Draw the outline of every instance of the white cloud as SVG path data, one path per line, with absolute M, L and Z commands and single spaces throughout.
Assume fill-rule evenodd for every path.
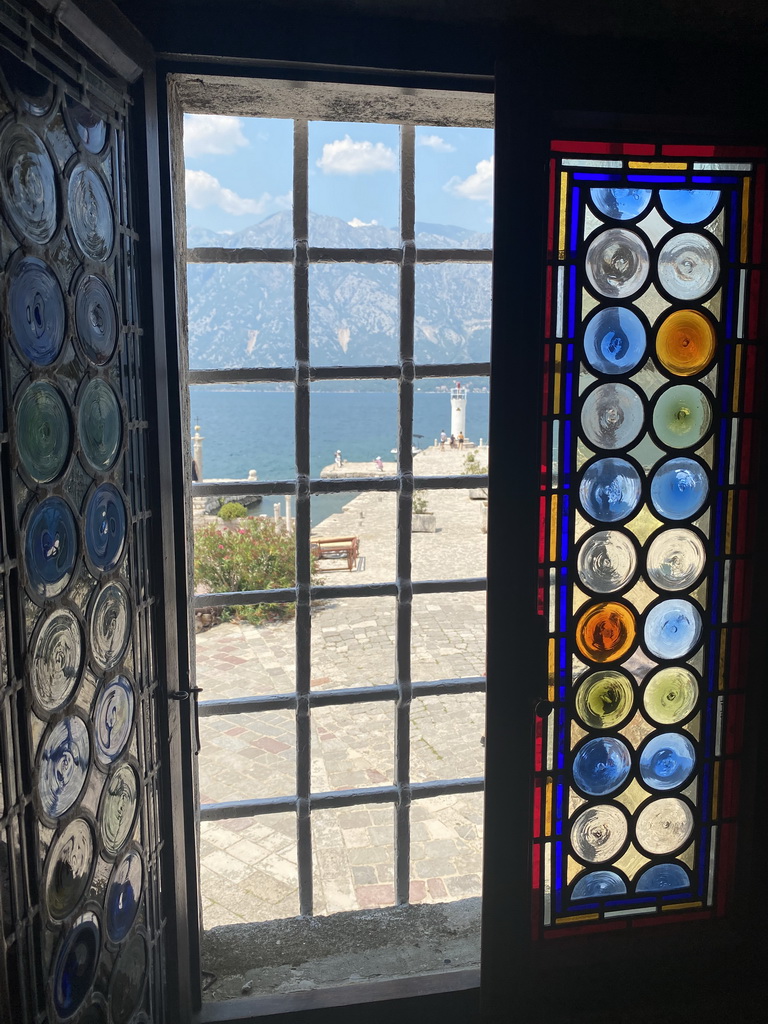
M 447 142 L 438 135 L 434 134 L 432 135 L 419 135 L 417 138 L 418 145 L 431 148 L 436 151 L 441 152 L 455 152 L 455 147 Z
M 371 226 L 377 226 L 379 222 L 375 219 L 369 222 L 365 222 L 355 216 L 352 220 L 347 222 L 351 226 L 355 228 Z
M 248 141 L 243 134 L 239 119 L 233 116 L 221 115 L 201 115 L 187 114 L 184 119 L 184 145 L 185 155 L 189 157 L 197 157 L 209 154 L 232 154 L 239 148 L 248 146 Z
M 443 186 L 445 190 L 461 197 L 471 200 L 493 202 L 493 186 L 494 156 L 487 160 L 482 160 L 476 164 L 475 172 L 464 179 L 453 177 Z
M 235 215 L 262 214 L 275 209 L 283 209 L 290 206 L 291 193 L 281 196 L 273 196 L 265 191 L 258 199 L 244 198 L 232 190 L 223 186 L 217 178 L 202 170 L 187 170 L 185 175 L 186 197 L 187 205 L 195 209 L 202 209 L 212 206 L 218 207 L 227 213 Z
M 343 139 L 324 144 L 322 155 L 315 163 L 326 174 L 340 174 L 345 175 L 368 174 L 380 171 L 394 171 L 396 167 L 396 159 L 394 151 L 381 142 L 373 143 L 369 141 L 355 142 L 348 134 Z

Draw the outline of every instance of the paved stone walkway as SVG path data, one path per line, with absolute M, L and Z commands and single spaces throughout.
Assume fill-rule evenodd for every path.
M 201 824 L 201 868 L 204 926 L 269 920 L 298 914 L 294 816 L 289 813 Z M 312 812 L 316 915 L 393 904 L 393 806 L 379 804 Z M 290 710 L 201 718 L 200 791 L 201 802 L 288 795 L 295 792 L 294 717 Z M 312 687 L 320 689 L 391 684 L 394 679 L 395 599 L 369 596 L 320 602 L 312 616 Z M 480 894 L 482 823 L 482 793 L 415 801 L 412 807 L 411 902 L 441 902 Z M 203 699 L 287 692 L 294 690 L 294 623 L 289 620 L 258 626 L 227 622 L 197 635 L 197 684 L 204 689 Z M 374 702 L 312 711 L 312 788 L 315 792 L 392 784 L 394 757 L 394 702 Z M 413 605 L 412 679 L 426 680 L 480 675 L 485 663 L 484 593 L 416 596 Z M 413 782 L 483 774 L 483 694 L 414 698 L 411 709 L 411 769 Z M 426 496 L 437 521 L 436 533 L 413 533 L 413 579 L 454 578 L 485 574 L 485 536 L 481 528 L 483 503 L 462 492 L 433 491 Z M 395 568 L 395 494 L 362 494 L 313 531 L 318 536 L 360 536 L 360 558 L 355 572 L 327 570 L 321 581 L 335 584 L 392 581 Z M 431 450 L 416 456 L 415 472 L 425 474 L 462 472 L 463 454 Z

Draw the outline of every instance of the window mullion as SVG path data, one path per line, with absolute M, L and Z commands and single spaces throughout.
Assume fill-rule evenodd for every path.
M 311 674 L 310 511 L 309 365 L 308 230 L 308 125 L 306 121 L 295 121 L 294 127 L 293 208 L 294 258 L 295 386 L 296 497 L 295 535 L 296 547 L 296 770 L 298 866 L 300 914 L 311 915 L 313 908 L 312 842 L 310 814 L 311 772 L 311 744 L 309 695 Z
M 396 679 L 399 691 L 395 723 L 395 781 L 398 793 L 395 822 L 396 865 L 395 878 L 397 904 L 408 903 L 410 884 L 410 716 L 412 696 L 411 675 L 411 627 L 413 590 L 411 576 L 411 529 L 413 482 L 412 438 L 413 434 L 415 262 L 415 131 L 413 125 L 402 125 L 400 132 L 400 217 L 403 258 L 400 268 L 400 306 L 399 310 L 400 354 L 398 449 L 397 608 Z

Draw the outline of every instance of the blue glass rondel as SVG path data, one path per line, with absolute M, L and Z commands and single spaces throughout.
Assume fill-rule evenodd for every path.
M 13 335 L 20 349 L 27 358 L 39 365 L 49 365 L 57 358 L 63 343 L 66 325 L 64 299 L 57 279 L 52 270 L 41 260 L 34 257 L 27 257 L 19 262 L 11 274 L 8 301 L 10 321 Z
M 613 188 L 594 188 L 590 190 L 592 199 L 595 205 L 604 215 L 613 219 L 626 220 L 639 216 L 647 207 L 651 199 L 651 189 Z
M 700 613 L 692 602 L 681 599 L 668 599 L 660 602 L 653 606 L 648 613 L 644 628 L 644 643 L 649 652 L 659 659 L 675 659 L 685 657 L 698 643 L 702 630 L 702 623 Z
M 132 849 L 115 868 L 108 886 L 105 903 L 107 935 L 114 942 L 121 942 L 129 932 L 137 913 L 143 885 L 143 865 L 139 853 Z
M 44 500 L 32 511 L 26 528 L 25 551 L 25 565 L 30 587 L 39 600 L 55 597 L 63 591 L 70 581 L 76 560 L 78 547 L 76 526 L 72 512 L 66 502 L 60 497 L 53 496 Z
M 595 461 L 588 466 L 581 481 L 579 492 L 581 503 L 585 511 L 596 520 L 603 522 L 616 522 L 629 516 L 637 507 L 641 493 L 641 483 L 638 471 L 628 461 L 618 458 L 606 458 Z
M 115 486 L 107 483 L 102 485 L 95 490 L 87 506 L 85 522 L 85 540 L 87 553 L 93 564 L 102 571 L 109 571 L 117 565 L 123 553 L 126 535 L 126 513 L 123 500 Z
M 590 320 L 586 328 L 584 338 L 584 353 L 587 360 L 594 369 L 605 374 L 618 374 L 626 372 L 636 367 L 646 352 L 646 333 L 641 321 L 633 311 L 622 307 L 610 307 L 601 310 Z
M 690 883 L 687 873 L 683 867 L 677 864 L 662 863 L 654 865 L 646 870 L 640 875 L 636 884 L 636 893 L 644 893 L 663 892 L 687 887 Z
M 643 749 L 640 758 L 640 774 L 646 785 L 657 790 L 669 790 L 683 784 L 691 775 L 695 766 L 695 749 L 689 739 L 681 733 L 661 733 L 652 737 Z
M 602 897 L 618 896 L 626 893 L 626 885 L 622 878 L 614 872 L 606 870 L 597 870 L 582 876 L 574 886 L 572 894 L 572 899 L 588 899 Z
M 55 1009 L 61 1018 L 69 1018 L 79 1009 L 88 994 L 95 976 L 100 952 L 100 929 L 98 919 L 93 913 L 89 912 L 77 919 L 72 929 L 65 935 L 56 958 L 53 975 L 53 1000 Z
M 707 500 L 709 485 L 706 471 L 701 464 L 690 458 L 678 457 L 662 463 L 655 472 L 651 482 L 651 499 L 656 510 L 667 519 L 678 521 L 691 518 L 701 510 Z
M 584 792 L 596 796 L 603 796 L 616 790 L 624 783 L 631 768 L 631 756 L 627 747 L 620 739 L 610 736 L 604 736 L 589 741 L 577 751 L 573 764 L 573 776 L 576 783 Z
M 698 223 L 712 215 L 719 202 L 721 194 L 719 190 L 692 190 L 688 189 L 680 190 L 662 189 L 659 193 L 660 202 L 665 212 L 673 219 L 686 224 Z

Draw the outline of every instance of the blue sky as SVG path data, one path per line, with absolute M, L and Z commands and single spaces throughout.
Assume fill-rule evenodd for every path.
M 291 205 L 292 171 L 292 123 L 286 120 L 186 114 L 184 124 L 188 225 L 216 231 L 237 232 Z M 313 212 L 339 217 L 354 225 L 374 223 L 396 228 L 398 221 L 398 128 L 391 125 L 326 122 L 311 122 L 309 137 L 309 206 Z M 418 127 L 416 131 L 416 220 L 424 222 L 455 225 L 475 231 L 490 231 L 492 218 L 493 134 L 491 129 Z

